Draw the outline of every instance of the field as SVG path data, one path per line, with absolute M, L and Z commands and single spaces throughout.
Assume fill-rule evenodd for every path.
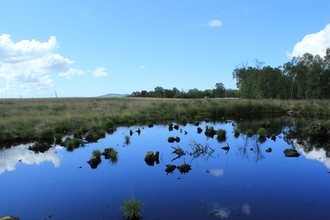
M 143 98 L 53 98 L 49 99 L 0 99 L 0 142 L 24 142 L 60 138 L 66 135 L 73 135 L 78 136 L 92 130 L 95 139 L 104 136 L 106 132 L 110 132 L 120 125 L 145 124 L 154 123 L 166 123 L 174 120 L 180 123 L 208 120 L 220 120 L 229 115 L 237 117 L 249 117 L 259 115 L 279 113 L 301 114 L 306 115 L 326 115 L 330 114 L 330 102 L 318 100 L 255 100 L 229 99 L 165 99 Z

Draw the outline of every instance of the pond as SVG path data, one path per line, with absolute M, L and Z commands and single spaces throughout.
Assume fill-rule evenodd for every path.
M 142 214 L 145 220 L 166 219 L 325 219 L 329 217 L 328 207 L 330 178 L 330 161 L 323 149 L 311 149 L 306 153 L 295 140 L 288 141 L 285 135 L 291 124 L 277 124 L 275 131 L 267 130 L 276 134 L 276 139 L 267 138 L 263 143 L 259 142 L 256 134 L 251 137 L 242 134 L 235 138 L 233 130 L 240 125 L 240 121 L 225 122 L 203 122 L 198 126 L 204 130 L 197 134 L 197 126 L 193 124 L 179 125 L 179 129 L 169 130 L 167 125 L 120 127 L 113 133 L 95 143 L 90 143 L 71 152 L 60 146 L 56 146 L 43 153 L 35 153 L 28 150 L 28 144 L 0 150 L 0 216 L 11 215 L 18 216 L 23 219 L 123 219 L 123 212 L 120 208 L 124 199 L 131 199 L 133 193 L 136 200 L 141 199 L 144 204 Z M 95 149 L 102 151 L 109 146 L 118 151 L 118 161 L 114 163 L 101 156 L 102 161 L 95 170 L 87 162 Z M 227 138 L 220 143 L 216 138 L 207 137 L 204 133 L 206 126 L 212 126 L 216 129 L 225 129 Z M 165 173 L 166 164 L 181 165 L 186 163 L 192 167 L 188 173 L 181 173 L 177 168 L 171 173 Z M 159 152 L 159 163 L 154 162 L 153 166 L 147 165 L 144 159 L 148 151 Z M 295 147 L 301 155 L 298 157 L 285 157 L 283 150 Z M 197 146 L 208 148 L 208 154 L 190 155 Z M 176 159 L 177 155 L 172 152 L 179 147 L 187 153 Z M 125 144 L 125 136 L 129 136 L 130 130 L 134 131 L 129 144 Z M 168 143 L 168 137 L 180 137 L 179 142 Z M 229 150 L 221 149 L 229 145 Z M 272 152 L 265 152 L 270 147 Z M 141 133 L 134 132 L 140 128 Z

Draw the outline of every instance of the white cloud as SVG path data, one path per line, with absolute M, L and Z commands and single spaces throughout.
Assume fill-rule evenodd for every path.
M 99 67 L 97 68 L 96 69 L 92 71 L 92 75 L 96 78 L 103 77 L 107 76 L 108 74 L 105 70 L 107 69 L 103 67 Z
M 59 76 L 64 76 L 68 79 L 71 79 L 72 76 L 77 75 L 81 75 L 85 74 L 85 72 L 81 70 L 77 69 L 69 68 L 68 71 L 62 72 L 59 73 Z
M 53 79 L 48 75 L 55 73 L 70 79 L 73 75 L 80 75 L 84 73 L 83 71 L 71 68 L 70 65 L 74 62 L 59 54 L 53 53 L 57 46 L 56 36 L 51 36 L 47 42 L 41 42 L 34 40 L 24 40 L 14 43 L 9 34 L 2 34 L 0 37 L 0 80 L 4 80 L 7 82 L 16 82 L 26 86 L 22 88 L 30 88 L 35 87 L 38 91 L 53 86 Z
M 317 55 L 318 53 L 322 58 L 325 54 L 326 49 L 330 47 L 330 22 L 324 29 L 316 33 L 309 34 L 305 36 L 302 40 L 295 45 L 292 52 L 287 54 L 289 58 L 300 56 L 301 56 L 306 53 L 311 53 L 309 54 Z
M 141 69 L 145 69 L 145 66 L 141 65 L 140 67 Z
M 206 26 L 211 27 L 221 27 L 222 26 L 222 22 L 221 21 L 216 19 L 217 20 L 213 20 L 207 23 Z

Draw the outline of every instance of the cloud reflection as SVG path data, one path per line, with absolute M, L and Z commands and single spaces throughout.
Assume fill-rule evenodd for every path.
M 216 210 L 219 212 L 214 215 L 221 217 L 223 219 L 224 218 L 228 218 L 230 215 L 230 210 L 227 208 L 221 208 L 220 210 Z
M 244 214 L 249 215 L 251 214 L 251 207 L 246 203 L 244 203 L 242 207 L 242 211 Z
M 42 163 L 47 161 L 52 162 L 55 167 L 59 167 L 60 165 L 60 155 L 56 154 L 56 150 L 63 148 L 59 146 L 56 146 L 54 150 L 50 150 L 43 153 L 39 153 L 37 154 L 33 152 L 28 150 L 28 145 L 18 145 L 20 146 L 11 147 L 10 149 L 6 149 L 0 150 L 0 174 L 6 171 L 11 171 L 15 170 L 16 164 L 21 162 L 22 163 L 29 165 L 36 164 L 38 165 Z
M 224 170 L 222 169 L 211 169 L 210 172 L 210 174 L 215 175 L 213 176 L 219 177 L 223 175 L 224 175 Z
M 243 212 L 243 214 L 248 215 L 252 214 L 251 213 L 251 208 L 249 204 L 245 203 L 241 206 L 236 206 L 231 208 L 229 207 L 221 207 L 219 203 L 211 203 L 213 210 L 210 212 L 212 215 L 220 217 L 222 219 L 226 219 L 230 217 L 231 213 Z M 241 207 L 241 211 L 240 209 Z
M 298 144 L 296 139 L 295 141 L 294 139 L 294 146 L 300 153 L 304 155 L 306 159 L 316 160 L 322 163 L 328 168 L 330 169 L 330 157 L 329 159 L 326 155 L 326 151 L 323 149 L 322 148 L 318 149 L 312 148 L 314 149 L 308 152 L 304 151 L 304 145 Z

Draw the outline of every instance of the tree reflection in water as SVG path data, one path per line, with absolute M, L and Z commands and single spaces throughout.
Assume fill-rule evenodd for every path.
M 252 137 L 247 137 L 249 136 L 245 135 L 243 137 L 242 135 L 243 141 L 243 145 L 239 146 L 238 149 L 237 155 L 248 160 L 249 160 L 249 157 L 248 150 L 252 151 L 254 154 L 255 155 L 253 159 L 254 162 L 257 162 L 265 158 L 265 157 L 262 152 L 261 149 L 260 143 L 257 135 L 253 135 Z

